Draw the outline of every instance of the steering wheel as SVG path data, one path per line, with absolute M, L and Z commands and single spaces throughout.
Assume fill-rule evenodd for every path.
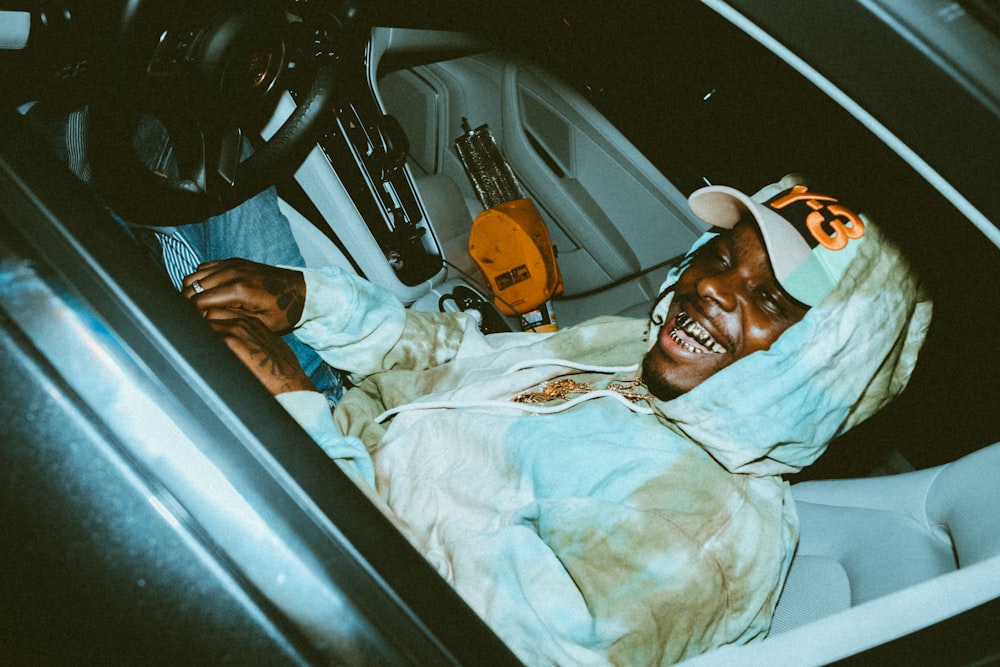
M 87 150 L 95 187 L 110 207 L 129 222 L 172 226 L 197 222 L 230 209 L 273 184 L 278 177 L 296 168 L 317 140 L 333 97 L 337 57 L 322 39 L 339 27 L 332 15 L 316 12 L 306 20 L 289 21 L 288 3 L 271 0 L 240 0 L 221 2 L 163 0 L 128 0 L 120 17 L 107 61 L 102 63 L 104 87 L 88 111 Z M 267 141 L 250 151 L 244 128 L 261 126 L 290 79 L 304 76 L 308 91 L 299 97 L 295 111 Z M 136 153 L 134 140 L 141 123 L 148 125 L 153 117 L 169 135 L 173 156 L 170 169 L 154 173 Z M 292 50 L 296 28 L 303 51 Z

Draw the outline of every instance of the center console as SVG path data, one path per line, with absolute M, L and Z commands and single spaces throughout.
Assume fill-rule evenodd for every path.
M 489 300 L 462 279 L 447 279 L 444 253 L 406 160 L 409 148 L 407 137 L 395 118 L 385 112 L 375 88 L 379 38 L 371 40 L 364 58 L 348 59 L 341 63 L 335 108 L 331 109 L 331 122 L 315 148 L 294 175 L 299 192 L 298 202 L 286 202 L 303 215 L 289 215 L 297 241 L 311 245 L 302 249 L 308 265 L 336 263 L 350 269 L 384 287 L 414 309 L 430 311 L 465 311 L 473 313 L 485 333 L 510 330 L 509 324 Z M 270 125 L 277 126 L 296 104 L 290 96 L 282 101 Z M 305 217 L 307 227 L 315 227 L 306 234 L 296 233 Z M 438 199 L 433 199 L 435 214 L 445 214 Z M 469 214 L 460 196 L 457 205 L 465 217 Z
M 375 241 L 382 250 L 385 260 L 401 283 L 410 287 L 431 280 L 443 268 L 442 259 L 405 164 L 408 147 L 405 134 L 393 117 L 383 113 L 371 95 L 367 91 L 354 95 L 336 110 L 335 125 L 321 140 L 320 146 L 348 190 Z
M 336 99 L 327 128 L 314 149 L 295 173 L 296 192 L 279 192 L 283 198 L 323 232 L 336 248 L 335 254 L 347 258 L 349 268 L 393 293 L 406 304 L 412 304 L 445 279 L 446 271 L 441 249 L 406 164 L 408 146 L 405 134 L 395 120 L 384 112 L 371 87 L 365 58 L 346 58 L 339 70 Z M 296 108 L 292 95 L 284 95 L 263 134 L 265 138 Z M 313 252 L 303 251 L 304 256 L 316 256 Z

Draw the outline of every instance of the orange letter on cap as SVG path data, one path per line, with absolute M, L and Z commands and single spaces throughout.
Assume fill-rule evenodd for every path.
M 808 204 L 811 208 L 818 209 L 823 205 L 818 202 L 823 201 L 837 202 L 836 198 L 826 195 L 810 192 L 805 185 L 795 185 L 788 194 L 770 203 L 770 206 L 776 209 L 781 209 L 797 201 L 806 200 Z
M 828 211 L 836 217 L 826 221 L 822 213 L 815 211 L 806 218 L 806 226 L 818 242 L 825 247 L 833 251 L 842 250 L 847 244 L 849 239 L 857 239 L 863 237 L 865 228 L 863 221 L 852 211 L 842 206 L 835 204 L 827 207 Z M 824 228 L 824 221 L 832 228 L 833 233 L 828 233 Z
M 850 239 L 857 239 L 863 237 L 865 226 L 859 216 L 849 209 L 837 203 L 837 199 L 831 196 L 810 192 L 805 185 L 795 185 L 787 195 L 770 203 L 773 208 L 781 209 L 795 202 L 805 200 L 805 204 L 814 211 L 806 217 L 806 226 L 817 242 L 828 249 L 836 251 L 844 248 Z M 828 220 L 823 212 L 824 207 L 833 217 Z M 833 232 L 829 232 L 823 226 L 828 226 Z M 821 202 L 832 202 L 826 206 Z

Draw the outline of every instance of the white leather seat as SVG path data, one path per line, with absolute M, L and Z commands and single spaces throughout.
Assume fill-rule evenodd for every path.
M 415 184 L 438 239 L 441 248 L 445 258 L 461 272 L 478 280 L 482 278 L 478 268 L 468 252 L 468 245 L 474 214 L 483 208 L 478 201 L 470 201 L 465 198 L 454 181 L 446 175 L 434 174 L 417 177 Z M 455 275 L 449 267 L 449 277 L 463 277 Z
M 824 616 L 1000 554 L 1000 442 L 951 463 L 925 470 L 878 478 L 802 482 L 792 487 L 801 523 L 800 543 L 775 615 L 772 636 Z

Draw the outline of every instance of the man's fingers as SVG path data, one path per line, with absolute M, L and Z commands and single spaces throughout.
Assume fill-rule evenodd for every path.
M 229 333 L 234 333 L 241 329 L 246 329 L 243 318 L 228 311 L 219 310 L 215 312 L 216 316 L 212 318 L 205 317 L 209 320 L 209 324 L 216 333 L 224 334 Z
M 248 316 L 246 312 L 227 308 L 209 308 L 200 312 L 203 317 L 213 323 L 221 321 L 231 320 Z
M 196 271 L 186 276 L 182 280 L 182 284 L 181 293 L 185 298 L 192 299 L 216 286 L 221 283 L 214 268 L 203 268 L 199 267 Z
M 189 298 L 198 310 L 205 311 L 215 308 L 221 308 L 240 311 L 245 314 L 254 314 L 260 310 L 260 305 L 255 302 L 253 291 L 243 283 L 237 280 L 227 280 L 215 273 L 199 284 L 202 290 L 200 292 L 193 288 Z
M 235 315 L 231 312 L 218 311 L 219 316 L 215 319 L 210 319 L 209 324 L 214 331 L 219 334 L 230 349 L 246 363 L 250 357 L 250 348 L 255 347 L 254 342 L 263 336 L 258 327 L 267 330 L 254 320 Z
M 242 259 L 229 259 L 201 264 L 198 269 L 183 280 L 182 294 L 191 301 L 199 311 L 206 313 L 215 309 L 225 309 L 257 318 L 273 331 L 283 333 L 291 330 L 301 317 L 305 296 L 305 283 L 301 272 L 293 270 L 269 266 Z
M 240 269 L 251 263 L 238 257 L 211 261 L 199 264 L 196 270 L 182 279 L 182 288 L 181 292 L 185 297 L 189 298 L 229 282 L 240 275 Z
M 224 308 L 244 310 L 254 312 L 258 309 L 253 302 L 254 291 L 246 284 L 245 274 L 231 264 L 231 259 L 205 265 L 201 265 L 198 270 L 184 278 L 181 294 L 193 302 L 199 310 L 203 311 L 213 308 Z
M 222 259 L 214 260 L 203 262 L 198 265 L 197 270 L 208 270 L 218 265 L 223 264 L 230 263 L 234 261 L 242 261 L 238 258 L 228 258 Z

